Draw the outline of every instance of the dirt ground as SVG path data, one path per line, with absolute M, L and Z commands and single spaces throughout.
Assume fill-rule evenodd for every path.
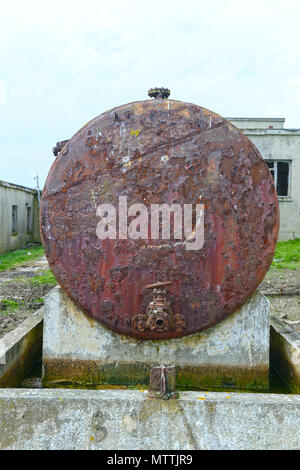
M 0 337 L 13 329 L 17 326 L 36 310 L 42 306 L 44 301 L 43 297 L 53 288 L 53 285 L 47 284 L 33 285 L 28 281 L 32 278 L 46 272 L 49 268 L 45 256 L 39 259 L 10 270 L 0 272 Z M 294 329 L 300 334 L 300 270 L 281 269 L 279 270 L 271 269 L 266 276 L 259 288 L 269 299 L 271 303 L 271 314 L 275 315 Z
M 49 269 L 46 257 L 41 258 L 13 269 L 0 272 L 0 337 L 17 327 L 22 322 L 36 310 L 43 306 L 44 301 L 43 297 L 53 288 L 53 285 L 47 284 L 42 284 L 38 285 L 30 283 L 30 278 L 34 278 L 46 272 Z

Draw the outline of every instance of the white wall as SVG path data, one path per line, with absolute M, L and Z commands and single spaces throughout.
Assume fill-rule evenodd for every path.
M 27 242 L 40 241 L 39 232 L 39 210 L 36 191 L 3 182 L 0 182 L 0 252 L 3 252 L 20 248 L 24 246 Z M 12 206 L 14 205 L 18 206 L 17 227 L 16 234 L 12 235 L 11 231 L 12 223 Z M 27 233 L 27 219 L 26 202 L 32 209 L 32 231 Z

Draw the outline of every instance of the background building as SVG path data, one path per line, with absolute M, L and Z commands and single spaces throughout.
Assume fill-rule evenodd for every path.
M 2 181 L 0 181 L 0 252 L 3 252 L 20 248 L 25 246 L 27 242 L 40 242 L 39 223 L 39 207 L 38 194 L 36 190 L 13 184 Z
M 279 240 L 284 240 L 300 238 L 300 129 L 283 129 L 285 118 L 226 118 L 233 124 L 241 130 L 256 146 L 267 163 L 275 181 L 279 201 L 280 213 L 280 223 Z

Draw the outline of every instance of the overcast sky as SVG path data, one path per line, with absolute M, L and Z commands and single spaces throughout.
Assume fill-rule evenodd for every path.
M 34 174 L 38 171 L 42 187 L 53 160 L 52 148 L 57 141 L 69 138 L 86 122 L 111 107 L 133 101 L 147 99 L 147 90 L 155 85 L 171 88 L 171 98 L 196 103 L 227 117 L 286 117 L 285 127 L 300 127 L 300 2 L 292 0 L 242 0 L 181 0 L 121 1 L 117 0 L 49 1 L 0 1 L 0 179 L 34 188 Z

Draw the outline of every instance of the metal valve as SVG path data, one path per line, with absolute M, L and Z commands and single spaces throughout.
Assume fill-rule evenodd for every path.
M 166 287 L 172 284 L 172 281 L 165 281 L 156 283 L 145 286 L 147 289 L 153 289 L 153 299 L 148 305 L 145 314 L 139 314 L 135 316 L 133 320 L 136 329 L 140 331 L 144 331 L 147 329 L 161 333 L 171 329 L 181 331 L 186 328 L 186 321 L 184 316 L 180 314 L 174 315 L 170 303 L 167 299 L 167 292 Z

